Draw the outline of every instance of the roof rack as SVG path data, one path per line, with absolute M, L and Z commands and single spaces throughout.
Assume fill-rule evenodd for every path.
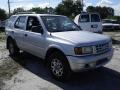
M 34 12 L 17 12 L 19 13 L 15 13 L 18 14 L 37 14 Z
M 83 11 L 79 14 L 100 14 L 97 12 L 87 12 Z

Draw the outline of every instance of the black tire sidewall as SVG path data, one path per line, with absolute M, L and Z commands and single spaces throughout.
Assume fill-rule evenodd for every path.
M 14 56 L 18 55 L 19 51 L 19 50 L 16 45 L 14 41 L 13 40 L 9 40 L 8 44 L 8 48 L 10 55 L 10 56 Z M 13 46 L 13 54 L 10 50 L 10 44 L 14 45 Z

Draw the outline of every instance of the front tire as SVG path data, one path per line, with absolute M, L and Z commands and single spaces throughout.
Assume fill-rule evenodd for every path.
M 70 78 L 71 74 L 71 70 L 68 62 L 67 59 L 62 53 L 58 52 L 55 52 L 51 54 L 48 59 L 49 59 L 49 64 L 48 65 L 50 66 L 48 66 L 50 70 L 51 74 L 53 77 L 54 78 L 57 80 L 62 81 L 62 82 L 68 80 Z
M 10 55 L 11 56 L 15 56 L 19 54 L 19 49 L 13 40 L 9 40 L 8 43 L 8 48 Z

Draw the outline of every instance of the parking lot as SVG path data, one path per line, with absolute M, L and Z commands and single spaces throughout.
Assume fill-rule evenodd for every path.
M 87 71 L 88 72 L 74 73 L 73 75 L 69 81 L 64 83 L 59 82 L 51 78 L 51 77 L 47 69 L 44 65 L 42 61 L 38 58 L 27 53 L 21 53 L 21 55 L 15 58 L 11 58 L 9 55 L 8 51 L 6 50 L 5 43 L 5 37 L 4 33 L 0 33 L 0 90 L 59 90 L 63 89 L 70 90 L 120 90 L 120 32 L 106 32 L 103 34 L 109 35 L 113 40 L 113 45 L 114 49 L 115 49 L 113 58 L 110 63 L 109 63 L 104 67 L 101 68 L 97 70 Z

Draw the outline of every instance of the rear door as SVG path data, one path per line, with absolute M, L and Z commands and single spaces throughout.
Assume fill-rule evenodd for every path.
M 89 15 L 91 16 L 91 31 L 94 32 L 102 32 L 102 23 L 99 15 L 97 14 L 93 14 Z
M 90 31 L 91 29 L 90 17 L 89 14 L 81 14 L 79 18 L 78 24 L 81 28 L 81 29 L 86 31 Z
M 13 31 L 15 39 L 17 43 L 18 46 L 20 46 L 18 47 L 22 49 L 23 47 L 24 40 L 23 42 L 24 33 L 26 26 L 26 21 L 27 17 L 25 16 L 19 16 L 14 25 L 14 33 Z

